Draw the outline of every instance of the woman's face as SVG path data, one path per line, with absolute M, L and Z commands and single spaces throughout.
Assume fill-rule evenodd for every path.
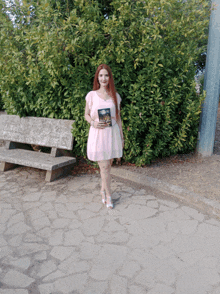
M 102 87 L 107 87 L 109 82 L 109 75 L 107 70 L 105 69 L 101 69 L 99 72 L 98 76 L 98 80 L 100 85 L 100 89 Z

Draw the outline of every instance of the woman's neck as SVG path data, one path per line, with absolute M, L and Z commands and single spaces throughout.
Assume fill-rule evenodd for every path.
M 107 88 L 108 87 L 105 87 L 101 86 L 97 91 L 103 94 L 108 94 L 109 92 Z

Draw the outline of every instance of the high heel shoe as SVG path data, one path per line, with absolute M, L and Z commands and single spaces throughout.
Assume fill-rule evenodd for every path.
M 113 208 L 113 204 L 112 201 L 111 196 L 108 197 L 107 195 L 107 199 L 108 199 L 110 203 L 108 205 L 106 201 L 106 207 L 112 209 Z
M 100 192 L 102 196 L 102 203 L 105 204 L 106 204 L 106 194 L 104 190 L 102 191 L 100 191 Z

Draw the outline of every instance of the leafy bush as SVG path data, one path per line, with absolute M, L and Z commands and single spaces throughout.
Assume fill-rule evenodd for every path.
M 199 117 L 204 94 L 196 95 L 194 76 L 196 70 L 195 65 L 198 58 L 206 49 L 207 37 L 206 33 L 209 19 L 209 1 L 203 0 L 181 1 L 171 0 L 157 1 L 127 0 L 99 1 L 80 0 L 60 2 L 56 1 L 22 1 L 24 5 L 15 4 L 11 7 L 16 15 L 15 26 L 6 16 L 4 2 L 0 0 L 2 11 L 0 15 L 1 31 L 0 41 L 3 49 L 0 53 L 0 82 L 2 98 L 8 113 L 23 116 L 29 115 L 55 118 L 76 119 L 72 129 L 75 140 L 74 154 L 85 156 L 87 138 L 89 127 L 84 118 L 85 94 L 92 89 L 94 73 L 100 63 L 107 63 L 112 69 L 117 89 L 122 98 L 122 117 L 125 140 L 124 159 L 139 165 L 146 164 L 156 157 L 192 151 L 196 146 Z
M 3 110 L 3 102 L 1 98 L 1 93 L 0 95 L 0 111 Z

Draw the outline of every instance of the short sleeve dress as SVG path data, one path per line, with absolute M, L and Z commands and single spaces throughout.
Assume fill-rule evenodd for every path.
M 90 91 L 85 98 L 89 106 L 91 119 L 95 121 L 99 121 L 98 114 L 98 109 L 110 108 L 112 120 L 112 127 L 107 127 L 103 129 L 98 129 L 91 126 L 90 127 L 87 145 L 87 155 L 89 160 L 93 161 L 110 160 L 108 159 L 118 158 L 122 157 L 123 152 L 122 149 L 122 140 L 118 124 L 116 122 L 116 111 L 114 103 L 112 99 L 104 100 L 98 95 L 96 91 Z M 117 92 L 117 98 L 118 106 L 120 106 L 121 98 Z

